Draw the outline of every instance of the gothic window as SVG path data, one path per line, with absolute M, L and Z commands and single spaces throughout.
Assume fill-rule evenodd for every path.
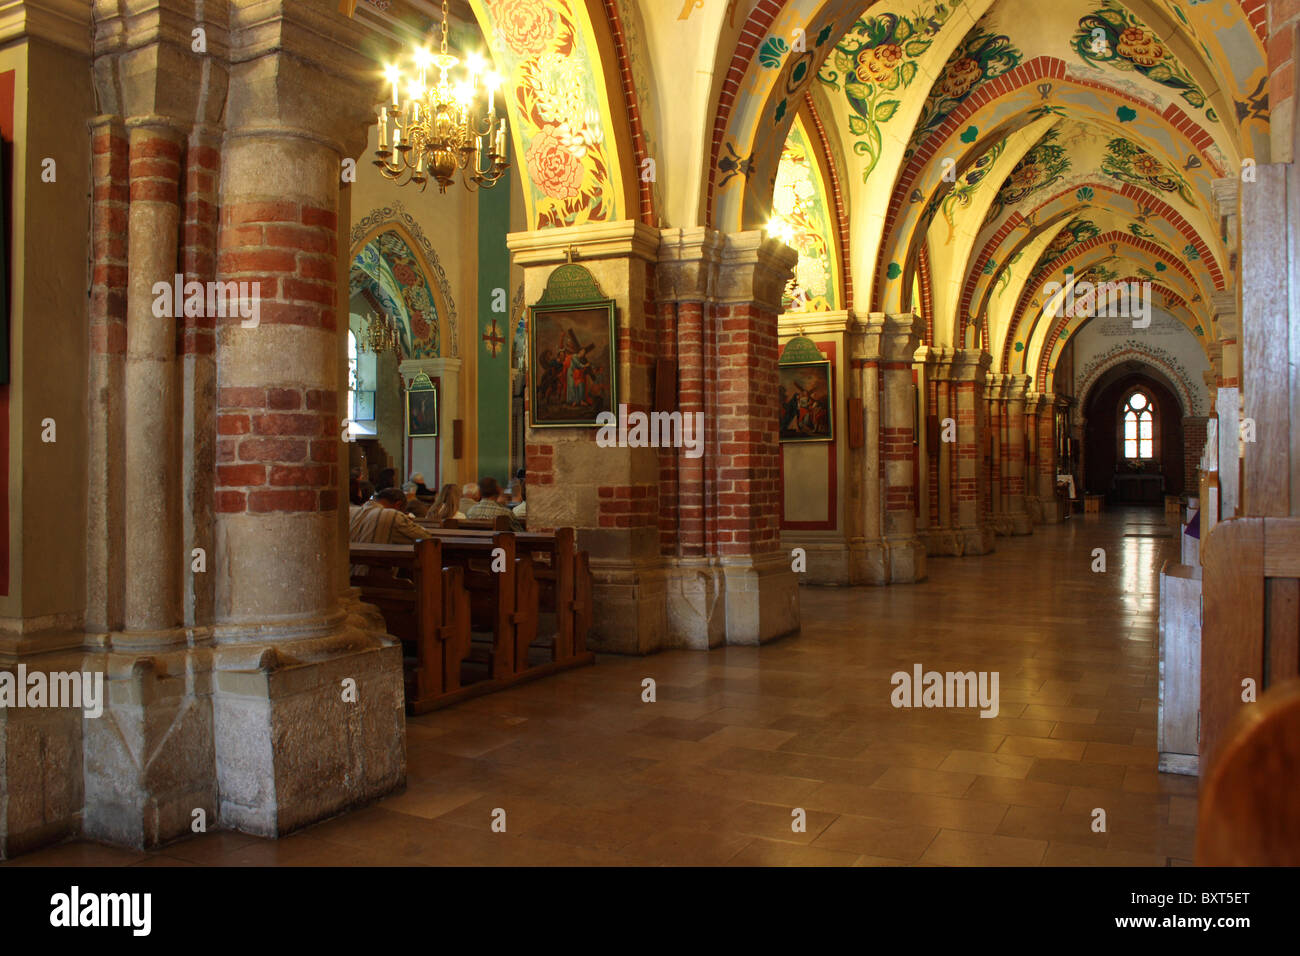
M 1142 390 L 1133 390 L 1123 404 L 1121 414 L 1123 453 L 1124 459 L 1144 461 L 1154 458 L 1155 438 L 1155 429 L 1154 404 L 1148 395 Z

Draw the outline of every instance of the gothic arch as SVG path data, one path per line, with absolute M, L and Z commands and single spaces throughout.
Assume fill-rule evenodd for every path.
M 455 358 L 460 356 L 458 314 L 448 279 L 435 250 L 416 220 L 398 200 L 387 205 L 375 208 L 355 222 L 350 234 L 349 263 L 353 263 L 363 247 L 388 231 L 401 237 L 420 265 L 440 321 L 438 344 L 438 354 Z

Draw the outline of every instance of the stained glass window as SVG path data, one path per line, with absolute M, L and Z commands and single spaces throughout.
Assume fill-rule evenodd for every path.
M 1147 395 L 1140 391 L 1134 391 L 1128 397 L 1123 407 L 1122 415 L 1124 458 L 1131 460 L 1148 460 L 1154 457 L 1154 406 Z

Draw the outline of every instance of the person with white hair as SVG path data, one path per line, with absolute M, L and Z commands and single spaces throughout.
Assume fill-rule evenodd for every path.
M 427 515 L 430 507 L 429 503 L 422 500 L 418 497 L 418 485 L 413 481 L 403 485 L 402 490 L 406 496 L 406 504 L 405 509 L 408 513 L 417 518 L 422 518 Z
M 460 503 L 460 511 L 465 512 L 475 504 L 481 500 L 481 493 L 479 483 L 471 482 L 464 485 L 461 490 Z
M 410 476 L 410 481 L 415 487 L 415 494 L 421 498 L 431 500 L 435 497 L 435 492 L 426 486 L 424 477 L 422 473 L 416 472 Z

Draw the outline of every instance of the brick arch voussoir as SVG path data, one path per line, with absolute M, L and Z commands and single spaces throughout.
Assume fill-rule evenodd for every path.
M 1198 288 L 1199 284 L 1185 264 L 1170 252 L 1150 241 L 1112 230 L 1084 242 L 1069 251 L 1063 256 L 1051 262 L 1047 268 L 1039 269 L 1026 283 L 1017 302 L 1003 347 L 1003 368 L 1008 364 L 1008 351 L 1038 284 L 1049 275 L 1061 270 L 1072 261 L 1089 251 L 1115 242 L 1152 255 L 1168 264 L 1185 277 L 1194 288 Z
M 907 203 L 907 197 L 918 176 L 951 138 L 965 126 L 973 116 L 985 107 L 1044 80 L 1062 81 L 1105 91 L 1130 105 L 1164 121 L 1176 135 L 1186 140 L 1200 155 L 1207 167 L 1220 177 L 1225 173 L 1207 151 L 1214 142 L 1213 137 L 1175 104 L 1171 103 L 1162 111 L 1157 111 L 1147 102 L 1106 84 L 1068 75 L 1066 62 L 1058 57 L 1038 56 L 1012 69 L 1002 76 L 978 86 L 924 141 L 910 160 L 898 180 L 890 197 L 883 234 L 887 238 L 881 243 L 872 308 L 877 310 L 883 295 L 883 284 L 878 280 L 887 266 L 887 257 L 897 245 L 889 240 Z

